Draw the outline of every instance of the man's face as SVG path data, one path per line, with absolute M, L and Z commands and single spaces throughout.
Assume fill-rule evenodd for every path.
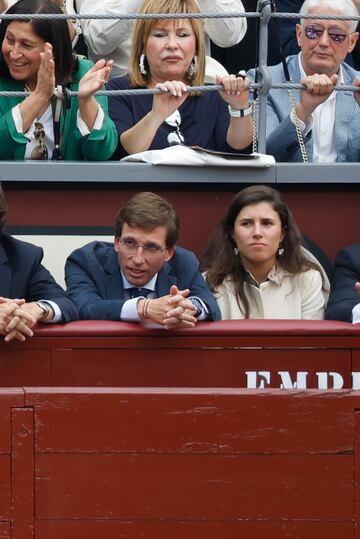
M 118 254 L 118 259 L 119 265 L 124 275 L 129 282 L 136 287 L 142 287 L 152 278 L 173 255 L 173 248 L 166 249 L 166 237 L 167 231 L 165 226 L 159 226 L 151 230 L 135 227 L 131 227 L 125 223 L 120 237 L 114 239 L 114 247 Z
M 341 63 L 345 58 L 348 53 L 352 51 L 358 38 L 358 33 L 349 34 L 349 21 L 339 20 L 330 20 L 306 19 L 303 26 L 297 23 L 296 30 L 298 43 L 302 51 L 302 65 L 307 75 L 320 74 L 325 74 L 329 76 L 338 73 L 339 67 Z M 309 14 L 332 15 L 341 15 L 340 11 L 319 6 L 309 10 Z M 343 36 L 345 36 L 344 40 L 342 41 Z

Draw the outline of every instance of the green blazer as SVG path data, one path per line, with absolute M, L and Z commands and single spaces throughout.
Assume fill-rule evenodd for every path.
M 104 112 L 104 120 L 100 130 L 91 130 L 90 135 L 82 136 L 76 124 L 76 120 L 78 108 L 78 98 L 71 98 L 71 104 L 66 113 L 65 122 L 63 111 L 60 118 L 61 141 L 61 150 L 62 160 L 105 160 L 111 157 L 116 148 L 118 141 L 118 137 L 114 123 L 108 116 L 107 96 L 97 96 L 97 100 Z M 12 108 L 22 102 L 24 98 L 20 97 L 6 97 L 0 96 L 0 160 L 20 160 L 24 159 L 26 145 L 28 140 L 23 134 L 17 132 L 11 112 Z M 78 62 L 78 68 L 73 74 L 70 89 L 76 91 L 81 78 L 94 64 L 89 60 L 81 58 Z M 0 78 L 0 91 L 24 91 L 24 85 L 22 81 L 17 81 L 11 78 Z

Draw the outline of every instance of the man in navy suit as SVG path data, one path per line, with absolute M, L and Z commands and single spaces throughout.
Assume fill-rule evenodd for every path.
M 41 264 L 43 253 L 41 248 L 16 239 L 3 232 L 5 224 L 6 209 L 3 192 L 0 185 L 0 333 L 7 342 L 15 339 L 22 341 L 33 335 L 32 327 L 38 322 L 65 322 L 78 319 L 78 312 L 72 301 L 66 295 L 64 291 L 55 281 L 49 272 Z
M 356 323 L 360 323 L 360 244 L 354 244 L 342 250 L 337 254 L 335 262 L 335 272 L 334 285 L 329 300 L 325 317 L 327 319 L 344 321 Z
M 219 309 L 199 270 L 199 264 L 193 252 L 175 246 L 179 232 L 179 220 L 172 206 L 164 199 L 154 193 L 142 192 L 133 196 L 121 210 L 116 221 L 114 244 L 103 242 L 93 242 L 73 252 L 68 258 L 65 268 L 65 277 L 69 294 L 76 304 L 82 319 L 126 320 L 131 321 L 149 320 L 169 328 L 193 327 L 198 320 L 216 320 L 220 318 Z

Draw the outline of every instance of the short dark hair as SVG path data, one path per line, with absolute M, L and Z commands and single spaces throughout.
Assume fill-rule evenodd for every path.
M 6 206 L 4 194 L 1 184 L 0 185 L 0 235 L 2 234 L 4 227 L 6 223 Z
M 116 220 L 114 233 L 116 238 L 121 237 L 123 225 L 126 224 L 131 227 L 139 227 L 147 230 L 151 230 L 159 226 L 165 226 L 167 231 L 166 238 L 166 247 L 170 248 L 174 246 L 179 236 L 179 219 L 173 207 L 168 201 L 156 194 L 151 192 L 141 192 L 132 196 L 124 207 L 120 211 Z
M 19 20 L 21 22 L 29 22 L 35 34 L 42 39 L 52 45 L 55 65 L 55 74 L 56 84 L 67 85 L 71 79 L 71 74 L 75 65 L 75 61 L 72 49 L 72 44 L 66 19 L 34 19 L 29 21 Z M 62 14 L 62 12 L 56 3 L 51 0 L 20 0 L 7 10 L 6 14 Z M 0 24 L 0 45 L 4 40 L 8 26 L 16 19 L 3 19 Z M 0 75 L 8 77 L 10 76 L 9 72 L 0 47 Z

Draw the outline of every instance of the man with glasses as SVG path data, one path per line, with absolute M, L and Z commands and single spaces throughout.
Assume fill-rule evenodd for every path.
M 41 263 L 43 255 L 41 248 L 14 238 L 4 231 L 6 219 L 6 209 L 4 195 L 0 184 L 0 334 L 6 342 L 13 340 L 23 341 L 33 335 L 33 326 L 38 322 L 67 322 L 78 319 L 78 313 L 74 304 L 66 295 L 63 289 L 56 283 L 51 275 Z
M 302 18 L 296 26 L 297 41 L 301 49 L 300 54 L 287 57 L 284 62 L 269 68 L 272 83 L 292 82 L 305 84 L 305 90 L 287 90 L 271 89 L 268 96 L 267 111 L 267 153 L 274 155 L 277 161 L 310 161 L 317 162 L 358 161 L 360 156 L 360 113 L 357 101 L 359 96 L 350 91 L 333 91 L 334 86 L 343 84 L 352 85 L 358 73 L 344 62 L 346 55 L 353 50 L 358 38 L 356 30 L 357 20 L 331 20 Z M 305 0 L 300 11 L 301 15 L 318 15 L 358 17 L 359 13 L 352 0 Z
M 116 220 L 114 244 L 96 241 L 74 251 L 68 258 L 65 268 L 65 278 L 69 294 L 78 307 L 81 319 L 95 319 L 136 321 L 147 320 L 163 325 L 166 329 L 193 327 L 198 320 L 216 320 L 220 318 L 218 307 L 199 270 L 199 263 L 193 253 L 175 245 L 179 232 L 179 220 L 172 206 L 163 198 L 153 193 L 143 192 L 133 196 L 121 210 Z

